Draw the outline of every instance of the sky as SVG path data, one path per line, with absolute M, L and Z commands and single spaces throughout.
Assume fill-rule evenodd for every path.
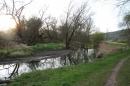
M 109 0 L 106 2 L 97 2 L 93 4 L 90 5 L 92 5 L 92 9 L 95 13 L 94 17 L 93 15 L 94 22 L 96 26 L 97 27 L 101 30 L 100 31 L 105 32 L 109 31 L 107 32 L 116 31 L 120 29 L 119 26 L 118 28 L 119 22 L 121 22 L 121 17 L 119 15 L 119 10 L 117 9 L 115 4 L 113 4 L 117 2 L 113 2 L 116 0 Z
M 89 0 L 88 4 L 88 7 L 90 7 L 91 12 L 94 12 L 94 15 L 92 17 L 94 21 L 94 25 L 102 32 L 105 32 L 110 31 L 108 32 L 119 30 L 118 24 L 121 19 L 120 19 L 118 14 L 119 12 L 115 5 L 115 0 L 102 1 L 100 0 L 99 1 L 93 0 Z M 45 11 L 45 16 L 51 15 L 52 16 L 58 18 L 56 19 L 61 19 L 63 14 L 65 14 L 65 12 L 67 8 L 70 1 L 71 0 L 33 0 L 33 2 L 26 7 L 23 12 L 24 15 L 29 18 L 29 17 L 37 15 L 35 16 L 37 16 L 39 15 L 39 11 L 43 9 L 44 10 L 47 6 L 48 8 L 46 12 Z M 5 26 L 6 24 L 6 27 L 13 27 L 14 25 L 13 19 L 8 22 L 9 26 L 7 26 L 7 23 L 8 20 L 2 16 L 2 18 L 0 15 L 0 27 L 4 27 L 5 28 L 4 24 Z M 79 6 L 84 3 L 88 1 L 88 0 L 73 0 L 73 2 L 75 6 Z M 25 0 L 28 1 L 30 0 Z

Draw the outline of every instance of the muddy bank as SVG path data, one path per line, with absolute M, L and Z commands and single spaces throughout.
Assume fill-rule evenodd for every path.
M 0 66 L 1 64 L 5 64 L 18 63 L 28 62 L 35 61 L 39 61 L 43 59 L 52 58 L 53 58 L 66 55 L 70 53 L 72 51 L 70 50 L 57 50 L 53 51 L 48 51 L 38 52 L 36 53 L 32 56 L 31 56 L 24 58 L 25 57 L 21 58 L 20 57 L 16 58 L 12 59 L 14 58 L 9 59 L 11 58 L 4 58 L 0 59 Z

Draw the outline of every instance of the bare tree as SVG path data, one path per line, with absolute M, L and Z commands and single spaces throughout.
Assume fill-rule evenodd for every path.
M 23 28 L 21 24 L 22 14 L 23 11 L 25 7 L 31 3 L 33 1 L 31 0 L 27 3 L 26 4 L 22 4 L 25 2 L 21 1 L 11 0 L 10 1 L 4 0 L 2 0 L 1 5 L 2 3 L 2 8 L 0 8 L 4 11 L 2 11 L 4 15 L 10 15 L 14 20 L 16 24 L 17 31 L 17 35 L 22 39 L 23 37 L 21 33 L 22 28 Z
M 129 13 L 125 15 L 124 15 L 123 20 L 120 24 L 119 23 L 120 27 L 125 28 L 122 30 L 122 34 L 121 35 L 126 38 L 129 46 L 130 46 L 130 13 Z
M 123 30 L 122 31 L 122 36 L 124 36 L 125 37 L 127 41 L 129 46 L 130 46 L 130 34 L 129 36 L 130 32 L 130 0 L 118 0 L 117 7 L 120 8 L 120 13 L 122 17 L 123 15 L 123 18 L 121 19 L 123 19 L 121 23 L 119 23 L 119 26 L 123 28 L 125 29 Z
M 86 23 L 87 23 L 89 18 L 91 15 L 89 15 L 89 9 L 85 8 L 87 7 L 87 4 L 86 3 L 80 6 L 76 11 L 77 12 L 73 12 L 74 8 L 73 10 L 74 6 L 72 6 L 72 2 L 71 1 L 68 7 L 68 10 L 67 11 L 65 20 L 62 21 L 61 32 L 61 33 L 65 38 L 65 42 L 67 50 L 70 46 L 70 45 L 74 40 L 81 32 L 85 27 Z
M 130 2 L 130 0 L 116 0 L 117 2 L 116 6 L 121 6 L 128 5 Z M 96 1 L 106 1 L 107 2 L 109 0 L 93 0 Z
M 94 24 L 93 26 L 93 21 L 91 17 L 92 16 L 89 16 L 87 22 L 85 23 L 85 27 L 84 27 L 86 38 L 86 42 L 88 42 L 89 44 L 90 40 L 90 35 L 95 29 Z
M 74 42 L 79 42 L 77 43 L 81 42 L 79 43 L 83 45 L 81 46 L 87 48 L 87 47 L 90 42 L 90 36 L 93 31 L 94 33 L 95 28 L 93 24 L 93 21 L 91 17 L 90 16 L 85 24 L 84 28 L 83 29 L 80 33 L 76 38 L 75 40 L 74 38 Z
M 117 2 L 117 6 L 125 6 L 130 4 L 130 0 L 118 0 Z
M 42 38 L 45 38 L 49 40 L 49 41 L 53 41 L 58 40 L 58 34 L 57 29 L 58 31 L 57 26 L 57 21 L 55 17 L 47 16 L 49 17 L 45 18 L 43 28 L 42 27 L 41 32 L 44 37 Z

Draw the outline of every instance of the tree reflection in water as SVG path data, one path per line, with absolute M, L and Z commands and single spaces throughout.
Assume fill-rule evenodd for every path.
M 93 52 L 94 53 L 92 49 L 86 50 L 88 49 L 77 49 L 79 50 L 74 50 L 70 53 L 67 55 L 58 57 L 45 59 L 41 60 L 34 61 L 34 60 L 30 62 L 26 63 L 9 64 L 7 65 L 0 65 L 0 79 L 4 80 L 5 79 L 12 79 L 17 76 L 21 74 L 26 72 L 30 72 L 36 70 L 41 70 L 49 68 L 56 68 L 66 66 L 72 65 L 76 65 L 82 62 L 89 62 L 87 61 L 91 62 L 93 57 L 94 57 L 94 56 Z
M 28 67 L 32 70 L 30 71 L 36 70 L 39 66 L 40 65 L 39 62 L 41 61 L 32 61 L 27 63 Z
M 17 76 L 18 76 L 18 72 L 20 65 L 18 64 L 10 64 L 8 65 L 1 65 L 0 67 L 0 71 L 4 70 L 7 71 L 8 71 L 7 78 L 5 75 L 4 79 L 6 80 L 9 80 Z
M 92 60 L 93 57 L 94 59 L 94 54 L 93 49 L 88 49 L 90 50 L 84 49 L 79 49 L 77 50 L 73 50 L 72 52 L 65 56 L 60 59 L 60 62 L 62 66 L 75 65 L 76 65 L 82 62 L 91 62 Z

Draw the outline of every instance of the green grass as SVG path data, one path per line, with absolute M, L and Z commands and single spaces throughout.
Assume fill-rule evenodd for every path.
M 124 43 L 112 42 L 111 43 L 110 41 L 106 43 L 117 46 L 126 46 L 128 44 Z
M 24 47 L 18 48 L 13 48 L 9 49 L 11 48 L 5 49 L 0 51 L 0 56 L 9 57 L 24 57 L 32 55 L 37 52 L 42 51 L 53 50 L 57 50 L 62 48 L 60 47 L 64 44 L 60 43 L 50 43 L 46 44 L 37 44 L 33 46 Z M 21 51 L 26 53 L 24 54 L 13 54 L 13 55 L 11 54 L 18 51 Z
M 130 66 L 129 68 L 130 64 L 130 58 L 126 60 L 122 66 L 117 76 L 117 82 L 116 86 L 130 86 Z
M 112 70 L 119 61 L 123 58 L 129 55 L 130 55 L 130 50 L 125 51 L 127 52 L 111 54 L 110 56 L 107 56 L 103 58 L 96 60 L 94 61 L 96 62 L 86 63 L 82 63 L 78 65 L 76 65 L 65 67 L 57 68 L 55 69 L 39 70 L 29 73 L 26 73 L 21 75 L 14 80 L 16 81 L 12 83 L 7 86 L 104 86 L 108 77 L 111 73 Z
M 31 51 L 37 52 L 35 51 L 40 51 L 51 50 L 55 50 L 60 49 L 62 44 L 60 43 L 51 43 L 47 44 L 37 44 L 33 46 L 29 47 L 33 50 Z

